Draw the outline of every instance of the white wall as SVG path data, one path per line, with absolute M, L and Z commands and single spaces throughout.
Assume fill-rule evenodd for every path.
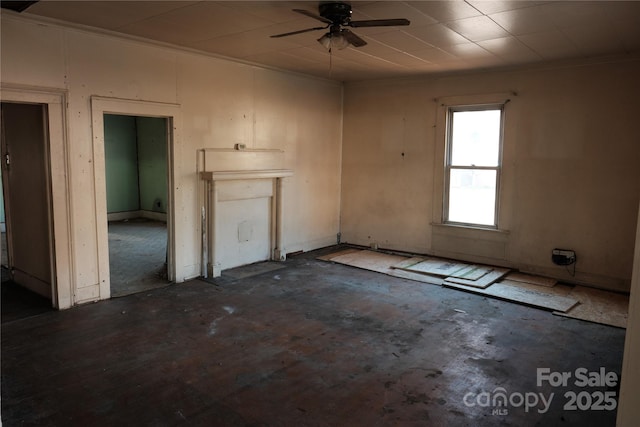
M 285 150 L 285 167 L 293 170 L 284 207 L 285 213 L 284 239 L 287 251 L 308 250 L 334 243 L 339 226 L 342 90 L 341 84 L 261 68 L 160 46 L 39 22 L 16 16 L 3 15 L 1 34 L 2 61 L 1 76 L 3 85 L 56 88 L 68 90 L 67 121 L 71 191 L 72 248 L 75 268 L 73 279 L 75 290 L 82 289 L 85 300 L 98 298 L 100 227 L 107 226 L 96 222 L 96 200 L 90 98 L 96 96 L 179 104 L 181 108 L 181 138 L 175 141 L 174 175 L 176 236 L 177 261 L 176 276 L 179 281 L 200 275 L 200 215 L 196 166 L 196 151 L 203 148 L 231 148 L 236 143 L 244 143 L 250 148 L 267 148 Z M 85 301 L 76 297 L 76 303 Z
M 636 58 L 616 62 L 514 71 L 492 72 L 408 80 L 389 80 L 346 84 L 345 90 L 342 181 L 342 235 L 344 241 L 362 245 L 376 243 L 381 247 L 509 266 L 531 272 L 605 288 L 628 291 L 631 277 L 634 234 L 640 195 L 640 149 L 638 145 L 638 117 L 640 113 L 640 60 Z M 506 106 L 502 186 L 499 226 L 504 232 L 468 230 L 434 225 L 442 221 L 442 204 L 444 140 L 441 100 L 455 97 L 499 93 L 512 100 Z M 556 247 L 576 250 L 578 259 L 575 279 L 565 268 L 551 264 L 551 250 Z
M 640 417 L 640 394 L 637 389 L 640 382 L 640 334 L 638 330 L 640 329 L 640 215 L 639 213 L 636 232 L 636 242 L 633 269 L 630 299 L 629 310 L 628 325 L 625 337 L 625 347 L 624 352 L 622 376 L 618 410 L 617 417 L 617 426 L 622 427 L 632 427 L 636 426 Z

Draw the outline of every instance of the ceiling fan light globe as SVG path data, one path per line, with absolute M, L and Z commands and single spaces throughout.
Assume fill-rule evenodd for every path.
M 347 38 L 343 35 L 339 33 L 327 33 L 317 40 L 323 47 L 329 51 L 333 48 L 338 48 L 336 49 L 342 50 L 348 47 L 350 43 Z
M 340 50 L 342 50 L 348 47 L 350 43 L 349 42 L 342 34 L 337 34 L 339 35 L 334 35 L 331 40 L 331 42 L 332 46 L 337 48 Z
M 331 37 L 330 33 L 327 33 L 317 40 L 326 50 L 330 50 L 331 48 L 332 43 L 331 42 Z

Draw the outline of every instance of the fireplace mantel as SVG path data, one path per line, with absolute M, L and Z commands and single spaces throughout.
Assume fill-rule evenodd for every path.
M 285 178 L 292 176 L 294 171 L 287 169 L 270 169 L 248 170 L 241 169 L 239 170 L 227 170 L 201 171 L 199 175 L 204 184 L 204 193 L 202 213 L 202 273 L 204 277 L 218 277 L 225 266 L 221 265 L 220 257 L 221 243 L 218 238 L 220 229 L 225 224 L 220 224 L 217 213 L 220 208 L 220 203 L 229 200 L 229 191 L 220 191 L 225 189 L 224 185 L 230 185 L 235 181 L 260 180 L 265 181 L 261 186 L 262 191 L 258 197 L 268 197 L 270 201 L 270 211 L 271 224 L 269 236 L 270 260 L 285 261 L 287 252 L 284 248 L 283 235 L 284 224 L 283 217 L 283 203 L 285 191 Z M 252 197 L 252 194 L 238 194 L 238 198 Z

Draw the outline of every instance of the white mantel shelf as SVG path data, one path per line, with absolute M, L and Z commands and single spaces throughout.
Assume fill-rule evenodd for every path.
M 269 170 L 250 170 L 230 171 L 200 172 L 200 178 L 207 181 L 241 180 L 254 179 L 269 179 L 289 177 L 293 175 L 293 171 L 286 169 L 271 169 Z

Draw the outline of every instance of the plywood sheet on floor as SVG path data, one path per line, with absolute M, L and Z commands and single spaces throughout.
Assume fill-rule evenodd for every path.
M 389 274 L 392 272 L 392 266 L 402 261 L 407 259 L 407 257 L 366 250 L 359 250 L 361 251 L 348 253 L 331 258 L 330 261 L 378 272 Z
M 414 265 L 402 269 L 418 273 L 423 273 L 447 277 L 455 274 L 464 270 L 468 267 L 468 264 L 459 263 L 457 262 L 444 259 L 433 258 L 431 259 L 426 259 Z
M 484 266 L 470 265 L 465 268 L 450 275 L 450 277 L 458 278 L 475 281 L 483 277 L 489 273 L 493 270 L 493 268 Z
M 345 255 L 350 253 L 361 252 L 362 250 L 363 249 L 350 248 L 346 248 L 348 249 L 340 250 L 340 251 L 321 256 L 317 257 L 317 259 L 327 261 L 329 261 L 336 257 L 343 255 Z
M 567 312 L 554 312 L 553 314 L 617 327 L 625 329 L 627 324 L 629 297 L 625 295 L 581 286 L 577 286 L 570 292 L 569 296 L 578 300 L 581 303 Z
M 397 269 L 407 269 L 425 260 L 425 258 L 421 257 L 412 257 L 407 259 L 406 259 L 392 266 L 392 268 Z
M 514 272 L 505 277 L 507 279 L 513 281 L 533 284 L 535 285 L 547 287 L 553 287 L 557 282 L 557 280 L 549 278 L 521 273 Z
M 527 305 L 554 311 L 566 312 L 579 303 L 577 300 L 571 297 L 556 295 L 549 293 L 522 288 L 518 284 L 500 283 L 495 283 L 485 289 L 453 283 L 446 280 L 443 285 L 450 288 L 457 289 L 510 301 L 521 303 Z
M 440 277 L 430 275 L 421 273 L 416 273 L 409 271 L 397 268 L 393 268 L 388 274 L 392 276 L 411 280 L 435 285 L 442 285 L 444 279 Z
M 446 280 L 448 282 L 466 286 L 474 287 L 483 289 L 488 287 L 500 279 L 507 274 L 511 270 L 504 268 L 495 268 L 489 272 L 478 280 L 470 280 L 461 278 L 451 277 L 447 277 Z
M 507 284 L 525 289 L 547 293 L 554 295 L 563 296 L 569 296 L 569 294 L 573 289 L 574 287 L 570 285 L 558 284 L 552 287 L 542 287 L 538 285 L 530 283 L 509 280 L 510 275 L 506 276 L 498 282 Z

